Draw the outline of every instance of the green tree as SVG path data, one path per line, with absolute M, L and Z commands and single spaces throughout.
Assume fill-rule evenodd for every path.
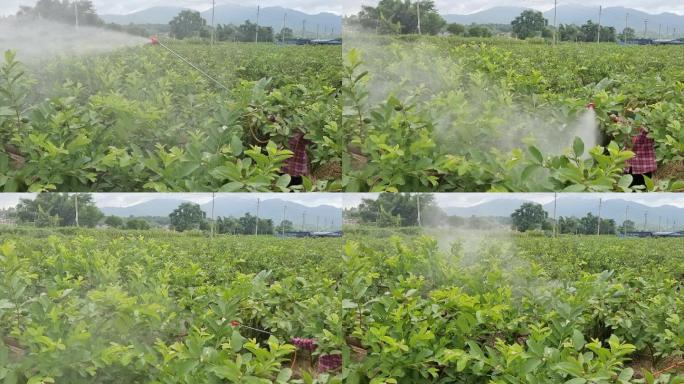
M 236 27 L 232 25 L 223 25 L 219 24 L 216 28 L 216 33 L 215 37 L 217 41 L 232 41 L 237 40 L 238 32 Z
M 619 233 L 632 232 L 636 231 L 636 225 L 634 221 L 630 220 L 625 220 L 621 226 L 617 228 L 617 232 Z
M 489 27 L 476 25 L 477 26 L 471 26 L 467 31 L 467 36 L 472 37 L 491 37 L 492 35 L 492 31 L 488 28 Z
M 121 217 L 115 216 L 109 216 L 105 219 L 104 223 L 108 226 L 112 228 L 122 228 L 124 225 L 124 221 Z
M 381 0 L 376 7 L 368 6 L 363 6 L 358 15 L 358 20 L 363 27 L 376 30 L 382 34 L 414 34 L 418 33 L 418 11 L 420 8 L 420 15 L 421 33 L 426 34 L 435 35 L 442 31 L 447 22 L 439 15 L 433 0 L 423 0 L 416 2 L 409 0 Z
M 634 29 L 629 27 L 626 28 L 622 30 L 624 31 L 618 35 L 617 39 L 621 41 L 625 41 L 625 36 L 627 41 L 630 41 L 635 39 L 636 37 L 636 33 Z
M 237 28 L 238 40 L 242 42 L 255 42 L 257 27 L 256 23 L 252 23 L 248 20 Z M 258 42 L 274 42 L 274 37 L 273 28 L 260 26 L 259 29 L 259 33 Z
M 541 229 L 543 224 L 548 219 L 548 213 L 543 209 L 542 205 L 534 203 L 525 203 L 511 214 L 512 223 L 514 228 L 521 232 L 536 229 Z
M 47 19 L 58 22 L 72 24 L 76 24 L 76 16 L 78 13 L 78 19 L 79 25 L 101 26 L 105 23 L 99 18 L 91 1 L 87 0 L 72 1 L 68 0 L 39 0 L 35 6 L 21 6 L 17 16 L 23 18 Z
M 105 216 L 96 206 L 90 194 L 43 193 L 37 195 L 35 199 L 21 199 L 17 207 L 18 217 L 20 221 L 25 223 L 34 222 L 39 226 L 50 226 L 54 225 L 63 226 L 76 226 L 76 210 L 78 206 L 78 226 L 93 227 Z
M 274 230 L 276 234 L 284 232 L 289 232 L 294 231 L 294 227 L 293 223 L 289 220 L 283 220 Z
M 183 10 L 169 23 L 172 36 L 178 39 L 183 39 L 188 37 L 199 36 L 201 32 L 206 25 L 206 20 L 202 18 L 199 12 L 188 10 Z
M 421 223 L 425 225 L 436 225 L 446 220 L 446 214 L 437 207 L 433 195 L 429 194 L 387 193 L 381 193 L 376 200 L 370 199 L 363 199 L 358 208 L 358 212 L 361 222 L 381 226 L 414 226 L 418 225 L 418 202 L 420 202 L 421 218 Z
M 581 32 L 580 28 L 576 25 L 572 24 L 565 25 L 561 24 L 558 29 L 558 37 L 557 37 L 559 41 L 576 41 L 580 40 Z
M 449 23 L 447 27 L 447 32 L 448 32 L 452 35 L 464 35 L 466 31 L 465 26 L 461 24 L 455 23 Z
M 182 204 L 169 215 L 172 228 L 176 231 L 181 232 L 199 229 L 202 222 L 206 217 L 206 213 L 202 211 L 199 205 L 193 203 L 187 202 Z
M 511 22 L 512 30 L 519 39 L 526 39 L 530 37 L 540 36 L 545 28 L 548 24 L 548 20 L 544 18 L 542 12 L 531 10 L 525 10 Z
M 148 230 L 150 229 L 150 225 L 146 220 L 138 218 L 131 218 L 126 221 L 126 226 L 125 224 L 126 229 L 131 230 Z
M 278 33 L 275 36 L 275 40 L 278 42 L 282 41 L 284 36 L 285 41 L 289 40 L 294 38 L 294 33 L 292 29 L 287 27 L 283 29 Z

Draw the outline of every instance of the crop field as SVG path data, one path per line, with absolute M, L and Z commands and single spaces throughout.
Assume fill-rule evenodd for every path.
M 176 235 L 164 232 L 120 232 L 113 230 L 14 230 L 0 231 L 0 383 L 340 383 L 342 338 L 340 282 L 343 270 L 339 262 L 343 243 L 342 239 L 280 239 L 272 237 L 218 237 L 210 241 L 204 236 Z
M 544 237 L 515 237 L 473 233 L 443 234 L 439 238 L 410 235 L 379 240 L 356 234 L 345 248 L 345 280 L 351 284 L 349 294 L 342 303 L 344 332 L 352 351 L 346 383 L 684 383 L 684 324 L 681 320 L 684 315 L 684 241 L 680 239 L 626 239 L 592 236 L 550 238 Z
M 337 190 L 341 188 L 341 156 L 343 149 L 340 127 L 341 106 L 338 102 L 342 67 L 340 47 L 310 47 L 245 44 L 207 44 L 174 42 L 169 45 L 223 85 L 211 81 L 161 47 L 149 45 L 118 50 L 111 53 L 21 63 L 13 52 L 7 52 L 0 67 L 0 182 L 0 190 L 8 191 L 246 191 Z M 281 171 L 286 160 L 292 156 L 287 142 L 301 130 L 310 142 L 309 155 L 312 172 L 299 185 Z
M 684 148 L 684 51 L 681 47 L 621 46 L 614 44 L 561 44 L 557 46 L 494 39 L 430 38 L 357 38 L 345 44 L 345 96 L 343 121 L 352 154 L 348 171 L 348 191 L 629 191 L 632 176 L 624 175 L 625 162 L 632 157 L 630 139 L 644 125 L 655 142 L 658 170 L 645 187 L 649 190 L 682 190 Z M 616 112 L 621 119 L 617 122 L 610 118 L 609 112 Z M 595 111 L 588 110 L 589 103 L 594 103 Z
M 122 382 L 197 383 L 682 383 L 684 370 L 684 302 L 680 293 L 684 284 L 683 239 L 627 239 L 587 236 L 557 238 L 443 233 L 426 236 L 407 230 L 401 236 L 373 237 L 358 231 L 345 239 L 280 239 L 271 237 L 229 236 L 208 240 L 205 236 L 164 232 L 68 229 L 18 229 L 0 230 L 0 381 L 11 383 L 107 383 Z

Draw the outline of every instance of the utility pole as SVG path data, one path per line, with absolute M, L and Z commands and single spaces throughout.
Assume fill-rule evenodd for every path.
M 320 24 L 317 24 L 316 29 L 316 39 L 319 39 Z
M 661 39 L 661 36 L 662 24 L 659 24 L 658 35 L 658 39 Z
M 423 226 L 422 225 L 421 218 L 420 197 L 420 194 L 418 194 L 416 195 L 417 201 L 417 222 L 419 227 Z
M 644 231 L 648 230 L 647 229 L 647 222 L 648 212 L 645 212 L 644 215 Z
M 600 5 L 599 8 L 598 26 L 597 35 L 597 43 L 600 43 L 601 24 L 602 9 L 602 5 Z
M 554 222 L 553 227 L 553 237 L 555 238 L 557 235 L 557 221 L 556 217 L 557 211 L 557 193 L 554 193 L 554 203 L 553 222 Z
M 213 240 L 215 228 L 214 212 L 215 204 L 215 193 L 212 193 L 212 201 L 211 218 L 212 222 L 211 223 L 211 237 Z
M 78 194 L 77 194 L 73 197 L 75 197 L 75 221 L 76 227 L 79 227 L 79 221 L 78 204 Z
M 211 45 L 214 45 L 215 41 L 215 23 L 214 25 L 215 19 L 215 0 L 212 0 L 212 11 L 211 22 L 212 30 L 211 41 Z M 212 231 L 212 235 L 213 237 L 213 233 Z
M 422 34 L 421 27 L 421 22 L 420 5 L 420 1 L 418 1 L 416 2 L 417 10 L 417 17 L 418 25 L 417 23 L 418 34 L 420 35 Z
M 627 44 L 627 34 L 628 22 L 629 14 L 627 11 L 625 18 L 625 28 L 623 32 L 624 43 Z
M 602 202 L 602 198 L 600 198 L 599 201 L 598 217 L 597 234 L 598 235 L 600 235 L 601 216 Z
M 553 35 L 554 47 L 557 43 L 557 22 L 556 24 L 557 18 L 557 0 L 554 0 L 554 17 L 553 21 L 554 29 L 554 33 Z M 555 226 L 554 228 L 554 238 L 555 236 Z
M 302 38 L 305 38 L 306 28 L 306 20 L 305 18 L 302 22 Z
M 283 208 L 283 214 L 281 224 L 281 231 L 283 238 L 285 234 L 285 227 L 284 223 L 286 219 L 286 215 L 287 205 L 285 204 Z
M 258 43 L 259 29 L 260 8 L 260 5 L 258 5 L 256 23 L 256 31 L 255 42 Z
M 283 27 L 281 32 L 282 42 L 284 45 L 285 41 L 285 30 L 287 26 L 287 13 L 285 13 L 284 16 L 283 23 Z
M 644 38 L 647 38 L 647 31 L 648 19 L 644 19 Z
M 76 29 L 79 29 L 80 25 L 79 24 L 79 18 L 78 3 L 76 0 L 74 3 L 75 19 L 75 23 Z
M 260 204 L 260 200 L 258 197 L 257 202 L 256 218 L 255 231 L 255 236 L 258 236 L 259 215 Z
M 626 228 L 626 223 L 628 219 L 628 213 L 629 205 L 626 205 L 625 210 L 625 218 L 623 222 L 623 233 L 626 238 L 627 229 Z

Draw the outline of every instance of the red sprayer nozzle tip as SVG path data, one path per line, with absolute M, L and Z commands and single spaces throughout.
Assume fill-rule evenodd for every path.
M 159 43 L 158 37 L 157 36 L 154 36 L 150 37 L 150 44 L 154 45 L 158 45 Z
M 587 110 L 588 109 L 596 110 L 595 109 L 595 103 L 593 102 L 591 102 L 586 105 Z

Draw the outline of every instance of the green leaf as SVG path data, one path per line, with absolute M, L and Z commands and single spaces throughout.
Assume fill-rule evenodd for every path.
M 290 379 L 291 378 L 293 373 L 291 369 L 289 368 L 283 368 L 279 373 L 276 379 L 277 384 L 278 383 L 287 383 Z
M 622 176 L 618 182 L 618 186 L 624 190 L 629 188 L 633 180 L 633 176 L 630 174 L 626 174 Z
M 231 336 L 230 342 L 231 348 L 236 353 L 242 350 L 244 343 L 246 339 L 236 330 L 234 330 Z
M 581 157 L 584 153 L 584 144 L 581 138 L 579 137 L 575 137 L 573 144 L 573 151 L 576 157 Z
M 533 146 L 529 146 L 528 149 L 528 150 L 532 155 L 537 162 L 539 164 L 543 163 L 543 156 L 541 152 L 537 147 Z

